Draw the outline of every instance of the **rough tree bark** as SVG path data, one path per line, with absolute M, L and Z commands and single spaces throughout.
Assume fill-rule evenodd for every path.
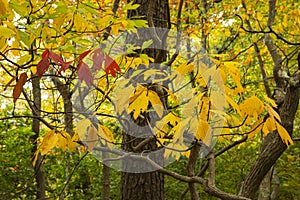
M 265 43 L 272 57 L 274 63 L 273 72 L 274 77 L 276 84 L 276 89 L 274 92 L 275 99 L 278 105 L 279 114 L 281 119 L 281 123 L 292 137 L 293 130 L 293 125 L 295 118 L 295 114 L 297 110 L 299 102 L 299 82 L 300 74 L 299 70 L 293 75 L 291 77 L 288 84 L 281 75 L 283 70 L 281 57 L 277 50 L 276 46 L 274 44 L 270 35 L 266 33 L 265 39 Z M 241 195 L 252 199 L 254 198 L 261 182 L 265 176 L 281 155 L 287 147 L 283 142 L 277 131 L 275 131 L 267 136 L 264 140 L 262 146 L 262 151 L 254 164 L 251 168 L 242 186 Z M 269 15 L 268 26 L 271 27 L 274 21 L 276 12 L 275 8 L 276 0 L 269 0 Z
M 145 173 L 130 173 L 125 171 L 122 172 L 121 181 L 121 199 L 126 200 L 160 200 L 164 198 L 164 175 L 158 171 L 154 171 Z M 169 11 L 168 0 L 133 0 L 127 2 L 132 2 L 135 4 L 140 4 L 139 8 L 135 10 L 128 10 L 128 18 L 137 17 L 147 20 L 149 27 L 153 27 L 168 28 L 169 24 Z M 149 136 L 152 134 L 150 129 L 147 129 L 148 123 L 146 114 L 143 119 L 138 119 L 134 125 L 142 128 L 123 127 L 124 131 L 123 136 L 123 149 L 128 152 L 142 153 L 146 151 L 151 152 L 157 150 L 156 141 L 150 138 L 142 138 L 138 137 L 145 134 Z M 145 41 L 152 39 L 155 45 L 154 48 L 149 48 L 142 52 L 155 59 L 155 63 L 160 63 L 166 59 L 166 52 L 164 51 L 165 39 L 166 34 L 162 31 L 162 32 L 153 29 L 149 31 L 138 30 L 139 34 L 138 35 L 132 34 L 128 36 L 127 43 L 138 45 L 140 45 Z M 127 167 L 134 168 L 137 164 L 132 160 L 129 162 L 123 162 L 123 170 Z M 145 170 L 148 166 L 145 162 Z M 145 140 L 146 144 L 141 146 Z M 160 96 L 162 100 L 165 97 Z M 161 96 L 165 94 L 157 94 Z M 136 166 L 140 168 L 142 166 Z

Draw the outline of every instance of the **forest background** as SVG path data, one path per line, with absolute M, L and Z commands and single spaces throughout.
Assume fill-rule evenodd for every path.
M 0 158 L 1 167 L 0 194 L 3 199 L 220 199 L 299 199 L 300 167 L 299 125 L 300 47 L 300 5 L 299 1 L 225 0 L 206 1 L 180 0 L 140 0 L 124 1 L 97 0 L 70 1 L 0 0 L 0 83 L 1 87 L 0 140 L 1 149 Z M 153 156 L 151 153 L 161 150 L 162 154 Z M 146 132 L 146 137 L 139 136 Z M 122 166 L 117 165 L 122 160 Z

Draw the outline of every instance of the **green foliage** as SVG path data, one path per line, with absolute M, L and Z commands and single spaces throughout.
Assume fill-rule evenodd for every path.
M 28 138 L 32 137 L 34 134 L 30 129 L 27 119 L 16 119 L 12 120 L 3 121 L 0 125 L 0 168 L 0 195 L 2 199 L 34 198 L 35 192 L 35 187 L 33 183 L 34 177 L 33 168 L 31 163 L 32 151 L 32 145 L 28 142 Z M 2 117 L 4 117 L 3 114 L 8 115 L 12 110 L 1 110 Z

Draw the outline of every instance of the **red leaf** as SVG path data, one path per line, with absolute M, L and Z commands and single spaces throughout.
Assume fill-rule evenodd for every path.
M 50 53 L 48 49 L 46 49 L 42 54 L 42 58 L 48 57 L 47 58 L 49 57 L 49 53 Z
M 104 59 L 104 55 L 101 50 L 100 48 L 95 50 L 94 50 L 92 54 L 93 64 L 92 68 L 98 70 L 102 68 L 102 66 Z
M 64 71 L 68 69 L 73 61 L 69 61 L 71 62 L 64 62 L 59 70 L 59 74 L 61 71 Z
M 50 52 L 49 54 L 49 58 L 53 59 L 54 63 L 57 65 L 63 65 L 65 63 L 61 57 L 57 54 L 53 52 Z
M 12 82 L 16 79 L 16 76 L 14 77 L 5 85 L 4 90 L 4 92 L 7 88 L 8 87 L 9 87 Z
M 75 60 L 78 60 L 80 63 L 83 59 L 84 58 L 92 51 L 90 50 L 88 50 L 88 51 L 81 53 L 77 59 Z
M 48 69 L 50 64 L 49 59 L 48 57 L 44 57 L 37 65 L 37 73 L 39 78 L 41 78 L 46 70 Z
M 19 97 L 22 91 L 24 83 L 25 84 L 27 80 L 27 75 L 26 73 L 22 73 L 19 78 L 19 79 L 14 88 L 13 93 L 14 102 L 16 102 L 16 101 Z
M 106 55 L 105 62 L 105 70 L 107 77 L 109 73 L 110 74 L 114 77 L 116 77 L 116 71 L 120 71 L 120 67 L 119 66 L 110 56 Z
M 82 82 L 84 80 L 89 87 L 91 85 L 93 81 L 93 77 L 91 72 L 87 64 L 81 61 L 78 66 L 78 76 Z

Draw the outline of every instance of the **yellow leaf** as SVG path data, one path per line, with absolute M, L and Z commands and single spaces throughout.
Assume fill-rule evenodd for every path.
M 7 12 L 8 5 L 8 1 L 6 0 L 0 0 L 0 16 L 2 16 L 6 14 Z
M 105 135 L 107 140 L 111 142 L 115 143 L 116 141 L 111 131 L 106 127 L 102 125 L 100 125 L 100 127 Z
M 236 91 L 240 92 L 240 93 L 244 91 L 244 90 L 240 82 L 240 72 L 238 68 L 236 66 L 240 65 L 239 64 L 238 62 L 224 62 L 224 66 L 225 66 L 227 70 L 230 74 L 237 87 L 236 90 Z
M 134 87 L 131 85 L 125 88 L 122 85 L 122 83 L 124 83 L 123 85 L 127 84 L 127 82 L 125 81 L 120 81 L 116 87 L 117 88 L 116 91 L 115 105 L 116 111 L 119 115 L 120 114 L 124 111 L 127 110 L 129 104 L 130 98 L 129 99 L 130 95 L 134 92 Z
M 88 135 L 87 140 L 86 142 L 88 151 L 90 151 L 91 152 L 94 148 L 96 144 L 96 143 L 98 140 L 98 136 L 97 132 L 98 132 L 96 128 L 91 124 L 88 131 Z
M 165 87 L 162 88 L 168 93 L 170 100 L 174 102 L 174 103 L 178 105 L 179 103 L 179 101 L 177 97 L 176 98 L 176 94 L 175 96 L 174 93 L 167 88 Z
M 147 89 L 147 88 L 143 86 L 139 85 L 138 85 L 134 92 L 134 95 L 129 98 L 129 102 L 130 104 L 138 98 L 141 94 L 142 93 L 148 90 Z
M 188 127 L 189 123 L 191 119 L 192 118 L 188 118 L 186 119 L 185 119 L 177 124 L 176 126 L 172 128 L 171 133 L 173 133 L 174 137 L 173 136 L 173 141 L 176 142 L 183 143 L 183 134 Z
M 165 158 L 167 158 L 171 155 L 172 151 L 171 150 L 167 148 L 166 150 L 165 148 L 164 157 Z M 168 144 L 167 146 L 169 146 Z
M 78 133 L 76 133 L 71 137 L 73 138 L 69 141 L 68 142 L 67 147 L 68 145 L 69 150 L 72 151 L 76 148 L 75 147 L 79 145 L 77 142 L 79 140 L 79 136 Z
M 5 50 L 8 46 L 7 40 L 3 37 L 1 39 L 1 35 L 0 38 L 0 52 L 4 52 Z M 1 56 L 0 56 L 1 59 L 3 57 Z
M 233 101 L 230 97 L 226 95 L 225 97 L 227 101 L 237 113 L 241 116 L 242 116 L 242 114 L 238 105 L 238 104 Z
M 40 150 L 42 155 L 44 155 L 48 153 L 53 147 L 55 147 L 58 140 L 57 133 L 56 135 L 55 130 L 50 130 L 50 131 L 46 133 L 45 137 L 44 137 L 42 142 L 39 147 L 39 151 Z
M 269 117 L 268 117 L 266 121 L 263 126 L 263 130 L 262 128 L 264 134 L 267 135 L 265 134 L 271 133 L 276 130 L 275 120 Z
M 257 20 L 260 21 L 263 19 L 263 15 L 259 12 L 257 12 Z
M 187 151 L 181 154 L 184 156 L 188 158 L 189 158 L 190 154 L 190 150 L 188 151 Z
M 254 120 L 257 120 L 257 116 L 261 114 L 264 110 L 264 105 L 262 101 L 257 97 L 255 96 L 253 96 L 243 101 L 239 107 L 242 114 L 242 116 L 244 116 L 248 115 L 250 117 L 254 116 Z
M 87 129 L 91 124 L 90 120 L 86 119 L 85 119 L 78 121 L 76 128 L 78 134 L 81 139 L 84 140 L 84 138 L 86 138 Z
M 157 137 L 163 137 L 166 133 L 167 135 L 168 128 L 168 124 L 169 124 L 174 127 L 179 123 L 180 119 L 174 113 L 170 112 L 164 117 L 164 118 L 156 122 L 156 124 L 154 128 L 155 134 L 156 132 Z
M 36 163 L 39 153 L 39 148 L 34 154 L 32 163 L 34 167 L 36 164 Z
M 108 26 L 112 23 L 113 17 L 112 15 L 106 15 L 103 17 L 98 18 L 98 22 L 100 26 L 99 28 L 102 29 Z
M 120 25 L 118 24 L 114 25 L 113 26 L 112 24 L 111 29 L 113 35 L 118 35 L 120 27 Z
M 274 120 L 274 116 L 280 123 L 281 121 L 281 119 L 279 115 L 270 105 L 266 104 L 265 103 L 265 107 L 266 107 L 268 112 L 272 119 L 273 118 Z
M 66 132 L 64 131 L 62 131 L 57 134 L 58 139 L 57 146 L 58 147 L 62 148 L 63 151 L 65 151 L 68 145 L 68 141 L 72 139 L 71 138 L 70 135 Z
M 202 98 L 205 93 L 201 93 L 195 96 L 192 96 L 190 100 L 182 106 L 182 110 L 181 115 L 183 118 L 187 118 L 192 116 L 193 114 L 194 116 L 197 108 L 197 114 L 199 110 L 200 111 L 202 103 Z M 189 96 L 184 97 L 188 100 Z
M 75 13 L 74 18 L 74 27 L 77 31 L 82 32 L 86 31 L 87 26 L 88 22 L 78 13 Z
M 263 122 L 264 118 L 260 118 L 259 120 L 255 122 L 250 130 L 250 134 L 248 135 L 248 139 L 250 139 L 260 132 L 263 126 Z
M 290 144 L 294 144 L 294 143 L 289 134 L 283 126 L 277 122 L 275 122 L 276 124 L 277 129 L 280 136 L 283 141 L 286 145 L 289 145 L 290 142 Z
M 189 72 L 192 72 L 193 71 L 195 67 L 192 63 L 185 62 L 181 64 L 176 70 L 179 74 L 183 75 Z
M 134 111 L 133 118 L 136 119 L 137 119 L 141 112 L 145 112 L 147 109 L 148 105 L 147 90 L 146 92 L 145 90 L 141 92 L 129 106 L 128 111 L 128 113 L 132 113 L 130 112 Z
M 149 90 L 148 93 L 148 98 L 151 103 L 151 104 L 156 112 L 161 119 L 162 115 L 163 117 L 164 107 L 157 93 L 151 90 Z
M 201 102 L 199 103 L 199 107 L 198 109 L 200 114 L 199 115 L 200 119 L 205 121 L 209 119 L 209 112 L 211 105 L 210 99 L 207 97 L 203 97 Z
M 291 162 L 295 161 L 295 156 L 291 155 L 287 155 L 288 161 Z
M 0 26 L 0 39 L 3 38 L 7 39 L 14 36 L 16 33 L 11 29 L 7 27 Z
M 264 94 L 264 99 L 272 105 L 272 107 L 277 108 L 277 106 L 276 102 L 272 99 L 265 95 Z
M 209 125 L 207 121 L 203 120 L 200 119 L 198 126 L 198 127 L 197 131 L 195 135 L 196 139 L 203 141 L 205 141 L 207 134 L 208 136 L 211 131 L 212 131 L 210 126 Z

